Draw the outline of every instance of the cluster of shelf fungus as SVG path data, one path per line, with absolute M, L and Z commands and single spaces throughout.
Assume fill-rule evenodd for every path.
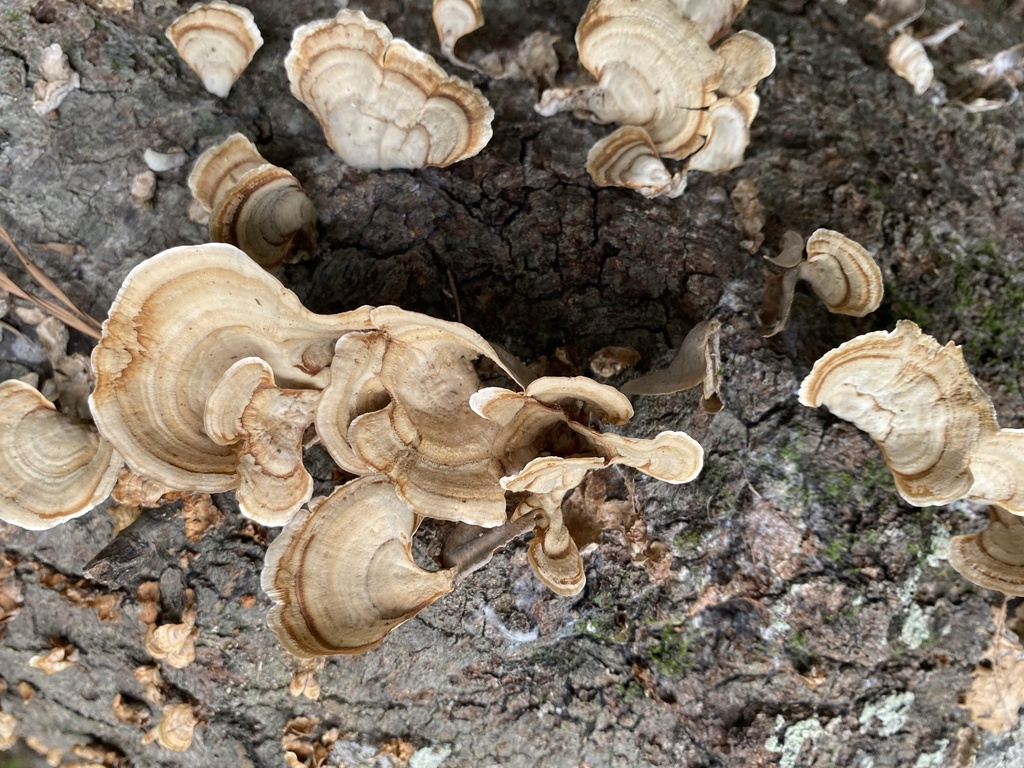
M 274 603 L 267 619 L 286 649 L 300 658 L 359 653 L 379 645 L 389 632 L 445 595 L 511 541 L 529 534 L 528 561 L 537 577 L 557 595 L 577 595 L 585 585 L 584 561 L 562 515 L 562 502 L 591 470 L 623 464 L 667 483 L 691 483 L 704 466 L 702 446 L 680 431 L 640 439 L 601 429 L 626 425 L 634 412 L 627 395 L 669 393 L 703 385 L 702 408 L 720 409 L 718 320 L 697 324 L 668 368 L 614 388 L 584 377 L 541 377 L 467 327 L 385 305 L 327 316 L 311 313 L 270 272 L 284 263 L 316 252 L 316 212 L 295 176 L 267 162 L 248 139 L 237 133 L 198 157 L 188 182 L 217 242 L 169 249 L 143 262 L 128 275 L 101 330 L 73 311 L 64 322 L 99 339 L 91 357 L 91 393 L 71 371 L 90 366 L 69 356 L 54 364 L 80 385 L 44 394 L 21 380 L 0 383 L 0 520 L 33 530 L 51 528 L 98 506 L 128 472 L 174 492 L 235 492 L 242 514 L 263 525 L 284 527 L 267 551 L 261 584 Z M 724 172 L 741 164 L 758 103 L 755 87 L 775 69 L 772 43 L 748 30 L 725 36 L 746 1 L 592 0 L 576 32 L 580 60 L 595 82 L 543 89 L 536 109 L 545 116 L 561 111 L 620 126 L 590 149 L 586 167 L 597 185 L 627 187 L 649 197 L 682 195 L 688 171 Z M 1000 429 L 993 406 L 952 343 L 943 346 L 907 320 L 894 329 L 857 336 L 817 361 L 799 391 L 799 401 L 855 423 L 879 445 L 901 496 L 912 506 L 929 506 L 965 499 L 993 505 L 989 530 L 952 539 L 948 560 L 965 578 L 989 588 L 1024 596 L 1024 430 Z M 335 17 L 298 28 L 285 63 L 292 93 L 317 116 L 329 145 L 348 166 L 369 169 L 444 167 L 479 153 L 490 139 L 494 113 L 481 92 L 358 11 L 343 10 Z M 771 262 L 759 319 L 765 337 L 786 327 L 797 281 L 805 280 L 830 311 L 862 318 L 879 307 L 883 293 L 882 273 L 866 249 L 838 232 L 820 228 L 807 238 L 787 231 Z M 225 2 L 194 6 L 166 34 L 209 91 L 224 98 L 263 42 L 250 12 Z M 484 23 L 479 0 L 435 0 L 434 18 L 444 54 L 455 63 L 492 77 L 521 77 L 552 86 L 550 39 L 533 36 L 510 58 L 471 58 L 455 53 L 459 41 Z M 350 479 L 319 499 L 303 463 L 304 451 L 318 441 Z M 413 558 L 413 539 L 424 519 L 443 521 L 444 543 L 435 566 L 427 569 Z M 481 367 L 487 367 L 504 386 L 484 386 Z

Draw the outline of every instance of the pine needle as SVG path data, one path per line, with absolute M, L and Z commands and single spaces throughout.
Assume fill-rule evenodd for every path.
M 9 278 L 4 272 L 0 271 L 0 287 L 18 297 L 31 302 L 41 309 L 53 315 L 69 326 L 95 339 L 100 339 L 101 327 L 100 323 L 80 309 L 45 272 L 41 269 L 25 255 L 13 240 L 5 228 L 0 224 L 0 240 L 7 244 L 16 255 L 30 275 L 43 288 L 55 297 L 57 301 L 38 296 L 22 289 Z

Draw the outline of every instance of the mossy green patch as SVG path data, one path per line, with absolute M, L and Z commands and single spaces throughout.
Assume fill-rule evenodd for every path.
M 647 652 L 653 669 L 664 676 L 683 677 L 692 665 L 691 650 L 694 630 L 686 627 L 676 626 L 668 626 L 662 628 L 657 637 L 657 643 Z

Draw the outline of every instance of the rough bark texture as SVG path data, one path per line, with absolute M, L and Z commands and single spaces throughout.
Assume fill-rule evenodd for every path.
M 253 137 L 266 157 L 297 174 L 319 211 L 320 254 L 279 274 L 314 311 L 388 302 L 464 322 L 528 360 L 553 355 L 558 346 L 582 362 L 604 344 L 631 344 L 643 353 L 642 370 L 667 360 L 690 326 L 711 315 L 721 319 L 725 410 L 711 418 L 697 411 L 695 393 L 640 399 L 630 435 L 684 429 L 705 445 L 707 467 L 698 482 L 676 488 L 627 473 L 606 475 L 610 497 L 630 500 L 641 517 L 638 530 L 606 532 L 587 564 L 588 586 L 578 598 L 557 598 L 531 577 L 522 546 L 514 547 L 366 656 L 331 659 L 319 673 L 320 701 L 288 695 L 295 666 L 263 622 L 269 602 L 258 586 L 263 553 L 275 531 L 255 530 L 221 497 L 226 519 L 196 544 L 185 544 L 176 519 L 122 596 L 112 622 L 43 585 L 54 570 L 74 580 L 112 537 L 113 520 L 102 509 L 46 533 L 0 526 L 2 553 L 14 559 L 26 602 L 0 645 L 1 710 L 15 715 L 19 734 L 67 751 L 73 744 L 109 744 L 136 766 L 282 765 L 282 728 L 297 714 L 318 718 L 314 734 L 341 729 L 332 765 L 392 765 L 381 746 L 398 739 L 417 749 L 412 766 L 952 766 L 972 724 L 958 703 L 994 630 L 991 610 L 1003 597 L 966 584 L 940 558 L 949 534 L 980 528 L 984 512 L 962 505 L 920 511 L 901 504 L 875 445 L 854 427 L 796 403 L 797 384 L 819 355 L 853 336 L 909 316 L 941 340 L 956 339 L 1007 426 L 1024 426 L 1021 384 L 1024 341 L 1024 195 L 1020 104 L 978 116 L 950 104 L 942 84 L 920 98 L 884 64 L 887 36 L 862 22 L 866 7 L 823 0 L 753 1 L 738 22 L 775 42 L 779 68 L 760 88 L 762 103 L 744 168 L 721 176 L 694 174 L 682 199 L 652 202 L 626 191 L 596 189 L 583 168 L 587 147 L 610 130 L 566 116 L 538 118 L 530 85 L 478 81 L 495 108 L 494 139 L 481 155 L 447 170 L 371 173 L 350 171 L 328 151 L 314 118 L 289 94 L 282 63 L 294 25 L 335 13 L 333 2 L 249 2 L 267 42 L 225 101 L 207 94 L 163 37 L 163 28 L 189 3 L 143 0 L 129 13 L 98 10 L 86 2 L 6 0 L 0 4 L 0 219 L 21 243 L 79 244 L 73 254 L 30 248 L 45 270 L 101 319 L 128 269 L 163 248 L 206 240 L 205 228 L 188 220 L 187 167 L 160 175 L 152 207 L 133 209 L 127 193 L 145 148 L 182 147 L 192 157 L 235 130 Z M 832 317 L 810 293 L 799 292 L 788 330 L 766 341 L 756 334 L 763 261 L 740 248 L 728 193 L 741 177 L 755 181 L 768 217 L 766 251 L 786 229 L 835 228 L 867 245 L 882 267 L 888 290 L 881 310 L 865 320 Z M 188 753 L 140 743 L 144 729 L 118 721 L 111 710 L 115 694 L 143 697 L 131 669 L 149 662 L 135 586 L 160 575 L 195 591 L 198 611 L 197 660 L 182 671 L 164 666 L 168 700 L 194 703 L 203 721 Z M 1024 41 L 1024 26 L 999 10 L 941 0 L 924 17 L 928 26 L 966 17 L 969 26 L 934 54 L 951 96 L 962 75 L 954 65 Z M 536 28 L 561 33 L 562 80 L 578 77 L 571 37 L 585 2 L 485 2 L 487 24 L 471 45 L 508 47 Z M 40 117 L 29 109 L 40 49 L 59 41 L 83 80 L 54 116 Z M 438 53 L 428 2 L 359 4 L 417 46 Z M 4 331 L 0 378 L 46 370 L 37 349 Z M 1024 737 L 981 733 L 978 766 L 1021 765 Z M 49 677 L 27 664 L 55 637 L 80 649 L 78 665 Z M 629 546 L 638 531 L 667 547 L 671 570 L 643 567 Z M 329 488 L 331 466 L 314 452 L 309 461 L 321 489 Z M 36 689 L 28 702 L 17 693 L 20 680 Z M 22 280 L 12 257 L 3 256 L 3 269 Z

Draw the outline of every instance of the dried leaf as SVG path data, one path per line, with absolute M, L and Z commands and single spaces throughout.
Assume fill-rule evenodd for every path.
M 1024 703 L 1024 646 L 1005 629 L 1006 607 L 1004 602 L 999 608 L 993 609 L 995 628 L 992 644 L 984 653 L 975 668 L 971 687 L 962 698 L 961 706 L 966 709 L 969 719 L 979 727 L 993 733 L 1003 733 L 1017 726 L 1019 709 Z

